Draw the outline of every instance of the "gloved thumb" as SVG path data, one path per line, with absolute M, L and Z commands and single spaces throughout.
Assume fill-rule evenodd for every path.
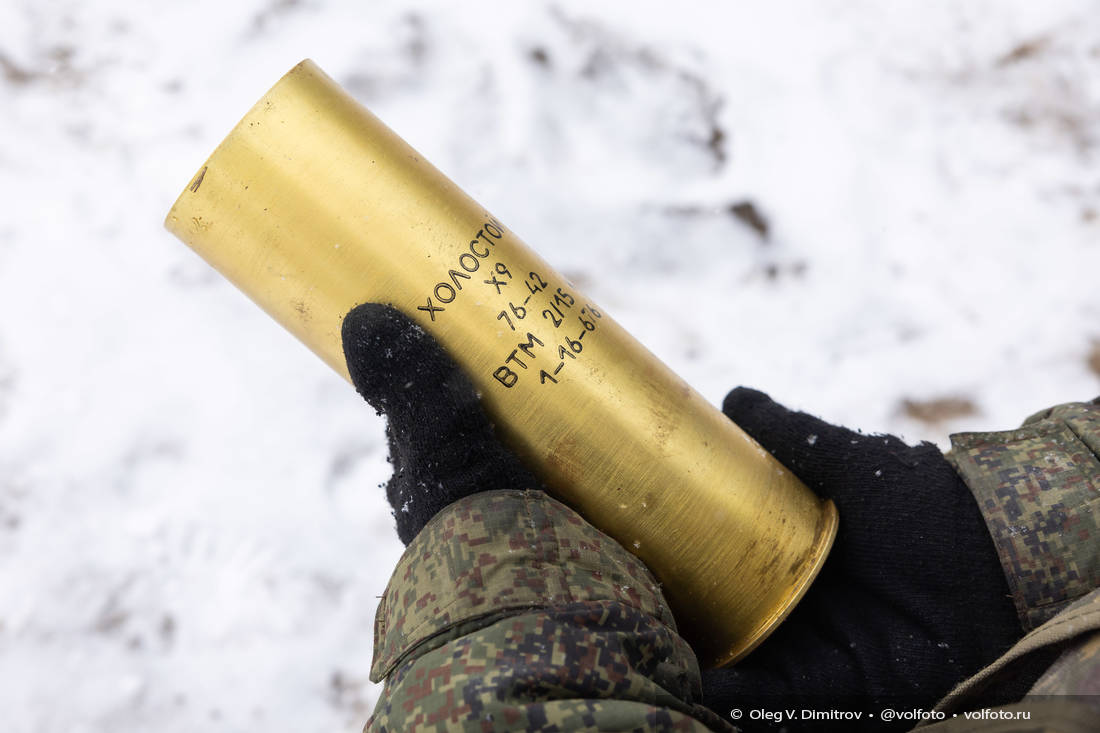
M 387 433 L 394 472 L 386 487 L 387 496 L 394 509 L 399 537 L 407 544 L 440 509 L 461 498 L 480 491 L 541 488 L 541 484 L 497 438 L 472 382 L 429 333 L 392 306 L 366 302 L 349 311 L 342 325 L 342 337 L 348 369 L 357 391 L 380 413 L 387 416 Z
M 346 361 L 353 384 L 366 401 L 380 413 L 388 414 L 415 411 L 420 404 L 441 400 L 449 401 L 447 384 L 455 380 L 466 382 L 465 378 L 433 338 L 401 312 L 390 306 L 377 303 L 364 303 L 351 310 L 342 323 L 342 337 Z

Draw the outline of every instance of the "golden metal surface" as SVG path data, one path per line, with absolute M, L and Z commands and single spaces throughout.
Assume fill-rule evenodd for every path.
M 165 225 L 347 379 L 340 335 L 342 318 L 353 306 L 368 301 L 392 303 L 430 331 L 471 375 L 486 408 L 511 444 L 562 499 L 641 558 L 661 581 L 679 625 L 706 665 L 722 665 L 742 657 L 775 627 L 802 595 L 827 555 L 836 529 L 836 512 L 630 336 L 607 315 L 308 60 L 291 70 L 254 106 L 197 173 L 169 213 Z

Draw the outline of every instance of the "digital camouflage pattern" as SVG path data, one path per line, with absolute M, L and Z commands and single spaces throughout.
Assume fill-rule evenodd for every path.
M 1100 419 L 1100 398 L 1092 402 L 1063 404 L 1031 416 L 1019 430 L 952 435 L 952 450 L 948 456 L 975 496 L 995 544 L 1024 629 L 1030 632 L 995 662 L 959 685 L 935 709 L 959 716 L 925 728 L 930 731 L 1047 731 L 1093 733 L 1100 728 L 1100 565 Z M 1061 650 L 1060 654 L 1020 703 L 1002 709 L 1030 713 L 1028 721 L 965 719 L 968 702 L 1012 675 L 1032 658 Z
M 729 730 L 727 725 L 699 704 L 700 678 L 695 656 L 676 631 L 675 622 L 654 578 L 641 562 L 559 502 L 539 491 L 479 493 L 454 503 L 434 517 L 404 552 L 376 616 L 375 654 L 371 679 L 386 679 L 385 691 L 365 729 L 370 731 L 471 730 Z
M 613 601 L 635 609 L 676 631 L 674 619 L 647 567 L 563 505 L 539 491 L 513 492 L 487 492 L 455 502 L 434 517 L 401 557 L 377 613 L 372 681 L 381 681 L 410 649 L 472 618 L 586 601 Z
M 1071 403 L 1046 410 L 1028 419 L 1022 428 L 1012 431 L 952 435 L 952 451 L 948 456 L 975 495 L 1000 556 L 1024 629 L 1031 630 L 1100 585 L 1100 457 L 1100 406 L 1095 403 Z
M 442 510 L 409 545 L 390 582 L 378 612 L 372 680 L 387 682 L 366 731 L 732 730 L 727 721 L 701 706 L 698 661 L 680 636 L 655 579 L 639 561 L 568 508 L 541 492 L 504 491 L 475 494 Z M 977 499 L 995 543 L 1027 635 L 998 661 L 955 689 L 936 709 L 967 711 L 966 699 L 1011 673 L 1015 664 L 1037 653 L 1062 652 L 1025 700 L 1003 710 L 1032 712 L 1028 721 L 951 718 L 925 727 L 932 731 L 1094 731 L 1100 729 L 1100 713 L 1091 703 L 1100 692 L 1100 446 L 1100 402 L 1061 405 L 1032 417 L 1017 431 L 953 435 L 951 459 Z

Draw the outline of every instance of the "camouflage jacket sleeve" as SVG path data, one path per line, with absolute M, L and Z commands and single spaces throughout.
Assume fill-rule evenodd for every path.
M 952 435 L 953 449 L 948 456 L 971 489 L 980 506 L 1000 558 L 1023 627 L 1028 633 L 999 659 L 952 691 L 935 709 L 947 716 L 944 722 L 926 727 L 930 731 L 1100 731 L 1100 398 L 1090 403 L 1072 403 L 1045 410 L 1029 418 L 1019 430 Z M 1004 708 L 986 712 L 969 710 L 970 703 L 1038 660 L 1050 665 L 1022 701 Z M 973 717 L 977 712 L 990 717 Z
M 952 435 L 952 450 L 948 456 L 972 491 L 982 511 L 1004 569 L 1023 628 L 1030 632 L 1100 585 L 1100 398 L 1090 403 L 1071 403 L 1048 409 L 1029 418 L 1019 430 Z
M 658 585 L 643 564 L 564 505 L 541 492 L 500 491 L 475 494 L 451 505 L 435 516 L 409 546 L 395 570 L 377 612 L 372 680 L 386 683 L 366 731 L 649 730 L 730 730 L 722 720 L 700 705 L 700 676 L 695 656 L 680 636 Z

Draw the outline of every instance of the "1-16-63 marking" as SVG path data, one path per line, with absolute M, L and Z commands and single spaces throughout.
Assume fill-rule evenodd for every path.
M 518 331 L 516 324 L 526 318 L 531 310 L 530 301 L 533 296 L 545 291 L 552 296 L 541 313 L 542 318 L 550 323 L 555 330 L 563 331 L 561 342 L 554 344 L 559 362 L 552 370 L 539 369 L 539 384 L 558 383 L 557 376 L 565 366 L 568 360 L 575 360 L 583 350 L 583 340 L 586 335 L 596 330 L 596 321 L 602 317 L 601 313 L 589 304 L 585 304 L 577 311 L 572 310 L 577 304 L 575 296 L 560 287 L 551 292 L 548 283 L 536 272 L 532 271 L 525 282 L 530 293 L 520 305 L 509 301 L 506 308 L 498 313 L 497 320 L 505 322 L 513 331 Z M 536 346 L 545 348 L 546 344 L 531 332 L 526 330 L 526 341 L 520 341 L 493 373 L 493 377 L 506 388 L 512 388 L 518 383 L 521 372 L 516 369 L 527 370 L 531 368 L 528 362 L 538 357 Z M 576 312 L 581 329 L 575 338 L 565 333 L 570 312 Z

